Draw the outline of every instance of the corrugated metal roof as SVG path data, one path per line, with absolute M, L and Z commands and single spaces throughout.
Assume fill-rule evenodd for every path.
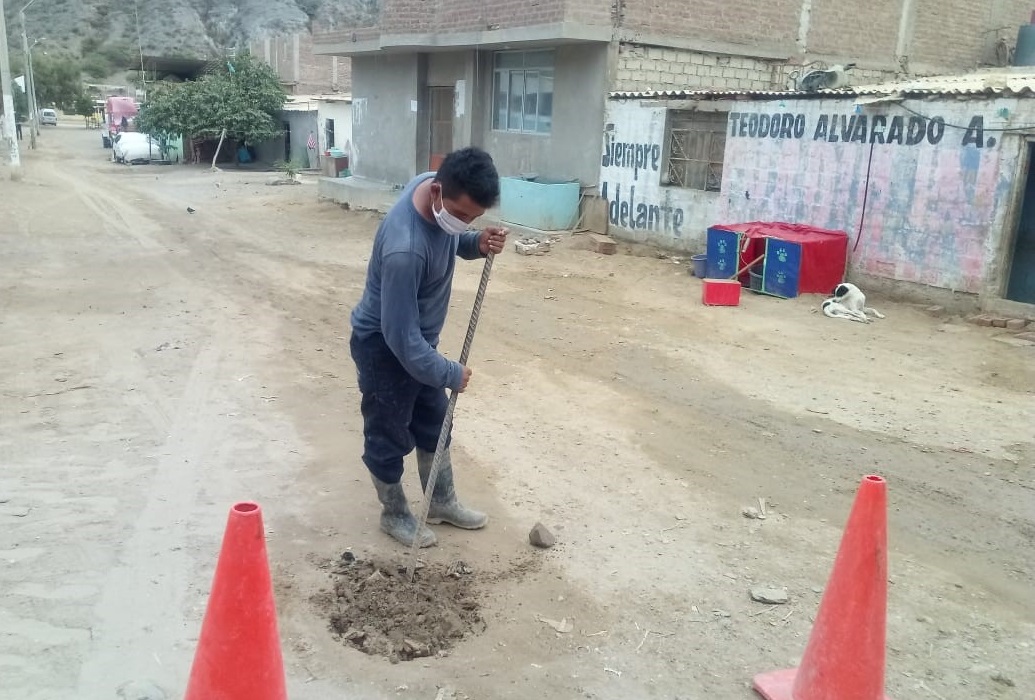
M 351 93 L 337 93 L 333 94 L 309 95 L 288 95 L 281 111 L 316 111 L 318 108 L 318 102 L 344 102 L 351 103 L 352 100 Z
M 1018 69 L 1002 69 L 958 75 L 920 77 L 906 80 L 848 87 L 834 90 L 826 89 L 813 92 L 793 91 L 683 89 L 679 90 L 639 91 L 617 91 L 609 93 L 612 99 L 644 98 L 665 99 L 712 99 L 735 98 L 766 99 L 828 98 L 870 96 L 904 97 L 915 96 L 1035 96 L 1035 71 L 1031 68 Z
M 333 102 L 341 102 L 352 103 L 352 97 L 351 93 L 335 93 L 333 94 L 326 94 L 315 97 L 316 101 Z

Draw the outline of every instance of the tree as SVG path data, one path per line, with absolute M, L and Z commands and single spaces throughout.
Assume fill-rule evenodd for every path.
M 84 92 L 80 92 L 72 105 L 74 113 L 79 116 L 88 117 L 92 117 L 95 111 L 93 100 Z
M 193 140 L 226 137 L 247 145 L 265 142 L 281 134 L 277 118 L 286 97 L 277 77 L 269 67 L 247 53 L 227 62 L 226 66 L 195 81 L 177 84 L 160 84 L 153 87 L 137 118 L 137 123 L 142 131 L 164 138 L 181 135 Z
M 50 56 L 36 51 L 33 55 L 33 73 L 37 98 L 41 107 L 53 105 L 65 112 L 74 112 L 75 101 L 83 92 L 80 65 L 75 61 L 70 59 Z

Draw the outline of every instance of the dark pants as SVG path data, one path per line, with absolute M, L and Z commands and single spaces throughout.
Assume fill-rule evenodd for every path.
M 361 409 L 364 422 L 364 445 L 363 462 L 374 476 L 385 483 L 399 483 L 404 472 L 403 459 L 416 447 L 432 454 L 436 449 L 448 402 L 445 391 L 422 384 L 409 375 L 387 345 L 382 335 L 378 334 L 359 340 L 353 332 L 350 342 L 351 353 L 357 367 L 359 388 L 362 396 Z

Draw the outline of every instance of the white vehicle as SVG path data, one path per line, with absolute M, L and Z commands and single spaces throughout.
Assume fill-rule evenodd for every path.
M 154 159 L 161 159 L 161 154 L 159 142 L 148 135 L 137 132 L 122 132 L 115 135 L 113 141 L 113 161 L 119 163 L 134 164 L 147 163 Z
M 57 126 L 58 121 L 56 112 L 54 109 L 47 108 L 40 110 L 40 125 L 50 125 Z

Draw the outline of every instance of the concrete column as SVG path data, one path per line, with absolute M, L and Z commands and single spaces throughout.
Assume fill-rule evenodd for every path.
M 808 37 L 810 30 L 813 0 L 802 0 L 799 21 L 797 44 L 800 53 L 804 55 L 808 52 Z
M 298 34 L 294 34 L 293 37 L 293 80 L 296 84 L 300 82 L 300 38 Z
M 916 15 L 916 5 L 915 0 L 902 0 L 902 6 L 896 48 L 896 60 L 903 69 L 907 69 L 912 47 Z

